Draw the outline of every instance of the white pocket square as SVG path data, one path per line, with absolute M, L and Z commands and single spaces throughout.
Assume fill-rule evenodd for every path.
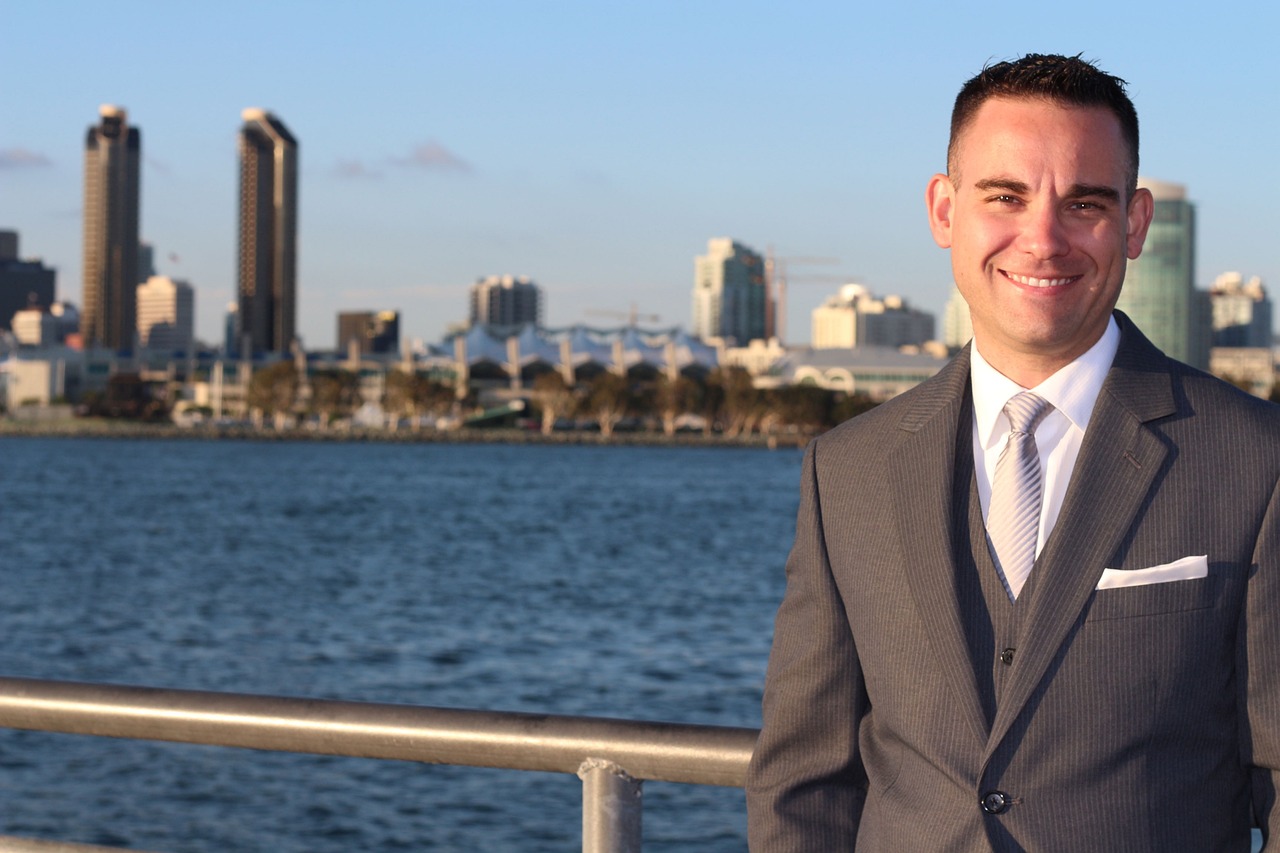
M 1096 588 L 1098 590 L 1113 589 L 1208 577 L 1207 555 L 1185 557 L 1169 563 L 1148 568 L 1133 570 L 1104 569 Z

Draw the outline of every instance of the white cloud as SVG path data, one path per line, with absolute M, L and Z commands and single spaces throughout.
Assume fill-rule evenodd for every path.
M 16 148 L 0 149 L 0 169 L 44 168 L 52 165 L 52 161 L 43 154 L 18 147 Z

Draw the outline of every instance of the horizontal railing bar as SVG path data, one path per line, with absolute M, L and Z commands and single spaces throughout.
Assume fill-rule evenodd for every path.
M 587 758 L 611 760 L 636 779 L 742 787 L 757 734 L 754 729 L 586 717 L 459 709 L 182 690 L 0 677 L 0 727 L 112 737 L 168 741 L 269 750 L 576 774 Z

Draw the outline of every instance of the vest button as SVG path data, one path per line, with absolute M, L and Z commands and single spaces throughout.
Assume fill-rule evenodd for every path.
M 1013 799 L 1010 795 L 1002 791 L 996 790 L 984 793 L 981 797 L 980 804 L 983 811 L 988 814 L 998 815 L 1006 811 L 1012 803 Z
M 1014 659 L 1015 649 L 1016 648 L 1011 647 L 1003 649 L 999 656 L 999 661 L 1005 665 L 1011 665 Z

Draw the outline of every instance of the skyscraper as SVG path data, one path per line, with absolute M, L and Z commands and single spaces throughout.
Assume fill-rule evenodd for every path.
M 17 312 L 34 307 L 38 307 L 47 311 L 55 302 L 55 269 L 46 267 L 39 260 L 19 261 L 19 241 L 17 231 L 0 231 L 0 329 L 10 330 L 13 317 Z
M 1148 338 L 1169 356 L 1207 370 L 1210 327 L 1208 296 L 1194 288 L 1195 262 L 1195 210 L 1182 185 L 1140 178 L 1139 185 L 1150 190 L 1155 199 L 1153 219 L 1141 257 L 1129 262 L 1117 307 L 1131 317 Z
M 527 277 L 504 275 L 479 279 L 470 289 L 470 325 L 518 326 L 529 324 L 538 325 L 541 319 L 542 309 L 541 289 Z
M 297 157 L 298 143 L 278 117 L 260 109 L 252 108 L 242 111 L 243 122 L 239 137 L 240 182 L 238 298 L 241 335 L 248 339 L 253 352 L 288 352 L 295 338 L 296 314 Z
M 130 350 L 134 344 L 136 287 L 139 282 L 138 257 L 139 236 L 140 131 L 128 124 L 126 111 L 120 106 L 102 105 L 99 123 L 89 127 L 86 139 L 83 224 L 83 304 L 81 331 L 85 347 L 97 345 L 116 350 Z
M 763 260 L 759 254 L 729 238 L 709 239 L 707 255 L 695 257 L 695 278 L 693 294 L 693 333 L 703 339 L 720 338 L 743 346 L 752 339 L 764 339 L 766 332 L 766 289 Z

